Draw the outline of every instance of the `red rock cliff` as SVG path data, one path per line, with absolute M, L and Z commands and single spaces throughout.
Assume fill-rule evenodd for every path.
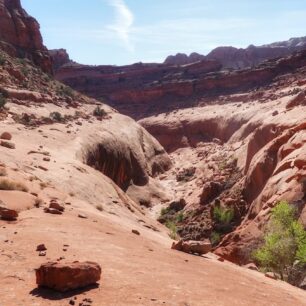
M 43 44 L 39 23 L 32 17 L 27 14 L 27 13 L 21 6 L 20 0 L 0 0 L 0 47 L 8 53 L 13 56 L 30 59 L 44 71 L 48 73 L 52 73 L 52 63 L 47 49 Z

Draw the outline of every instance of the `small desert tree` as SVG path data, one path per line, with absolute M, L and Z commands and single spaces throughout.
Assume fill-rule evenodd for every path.
M 287 280 L 296 261 L 301 265 L 306 264 L 306 232 L 301 223 L 298 222 L 296 218 L 296 211 L 293 206 L 289 205 L 287 201 L 280 201 L 272 210 L 271 219 L 268 225 L 267 231 L 264 237 L 264 242 L 262 246 L 253 253 L 254 258 L 262 268 L 274 271 L 274 272 L 279 274 L 282 280 Z

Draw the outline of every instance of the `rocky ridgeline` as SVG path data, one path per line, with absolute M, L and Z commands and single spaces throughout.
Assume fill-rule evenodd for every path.
M 140 63 L 128 66 L 117 67 L 113 66 L 88 66 L 69 63 L 57 69 L 56 78 L 75 89 L 89 96 L 101 99 L 125 114 L 138 119 L 177 109 L 186 108 L 197 105 L 204 99 L 210 101 L 219 96 L 235 93 L 244 93 L 262 86 L 267 85 L 279 76 L 291 73 L 305 66 L 306 56 L 306 50 L 299 53 L 279 59 L 267 61 L 255 67 L 234 71 L 221 71 L 222 66 L 217 60 L 207 59 L 197 62 L 180 66 L 167 64 L 144 64 Z M 54 61 L 58 62 L 56 55 Z M 56 54 L 53 50 L 51 54 Z
M 189 56 L 183 53 L 168 56 L 164 62 L 166 64 L 183 65 L 205 60 L 216 60 L 221 63 L 223 68 L 240 69 L 254 67 L 260 64 L 266 60 L 274 59 L 280 57 L 284 57 L 289 55 L 296 51 L 300 51 L 306 49 L 306 37 L 301 37 L 299 38 L 292 38 L 287 41 L 278 42 L 261 46 L 257 46 L 251 45 L 244 49 L 227 46 L 217 47 L 205 56 L 197 53 L 191 53 Z

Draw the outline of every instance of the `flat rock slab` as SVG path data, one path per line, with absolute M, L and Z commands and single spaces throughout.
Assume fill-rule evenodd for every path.
M 92 285 L 96 283 L 100 280 L 102 270 L 99 264 L 92 262 L 69 262 L 65 263 L 55 262 L 48 262 L 40 266 L 36 271 L 36 282 L 39 287 L 46 287 L 57 291 L 64 292 L 75 289 L 83 288 L 87 286 Z

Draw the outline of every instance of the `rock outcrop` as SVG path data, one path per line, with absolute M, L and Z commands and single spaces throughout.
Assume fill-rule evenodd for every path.
M 69 55 L 65 49 L 56 49 L 52 50 L 49 50 L 49 53 L 52 59 L 53 67 L 54 71 L 56 72 L 58 69 L 66 64 L 71 63 L 71 61 L 69 57 Z
M 31 60 L 44 71 L 51 74 L 52 72 L 52 63 L 47 49 L 43 44 L 42 37 L 39 28 L 39 24 L 33 17 L 29 16 L 21 6 L 20 0 L 0 0 L 0 48 L 4 50 L 12 56 L 23 58 L 27 58 Z

